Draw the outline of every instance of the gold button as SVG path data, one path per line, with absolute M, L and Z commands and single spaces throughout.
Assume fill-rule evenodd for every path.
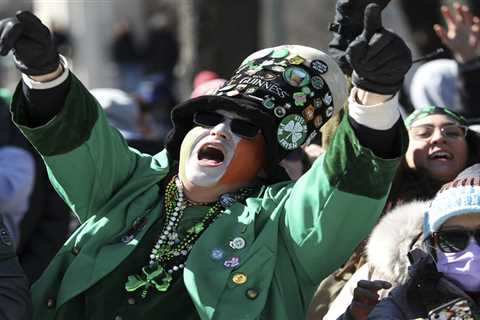
M 233 275 L 232 280 L 234 283 L 239 285 L 243 284 L 247 282 L 247 276 L 245 274 L 241 273 L 236 273 L 238 274 Z
M 258 290 L 254 289 L 255 288 L 251 288 L 247 290 L 246 293 L 247 298 L 254 300 L 255 299 L 258 297 Z

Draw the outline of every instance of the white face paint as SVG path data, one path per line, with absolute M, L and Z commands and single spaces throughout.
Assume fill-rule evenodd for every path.
M 195 185 L 202 187 L 208 187 L 216 185 L 224 175 L 235 153 L 236 147 L 242 138 L 232 132 L 230 126 L 232 118 L 240 118 L 234 113 L 222 110 L 215 111 L 225 117 L 224 121 L 211 128 L 196 127 L 196 136 L 192 144 L 183 169 L 186 179 Z

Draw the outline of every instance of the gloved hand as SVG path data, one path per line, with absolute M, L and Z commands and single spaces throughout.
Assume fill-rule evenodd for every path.
M 0 215 L 0 261 L 8 260 L 16 255 L 13 242 L 4 224 L 3 223 L 3 218 L 1 212 Z
M 12 50 L 16 67 L 23 73 L 32 76 L 44 75 L 53 72 L 58 68 L 59 62 L 59 55 L 53 42 L 52 36 L 48 28 L 34 15 L 30 12 L 26 11 L 17 12 L 16 17 L 12 17 L 0 20 L 0 55 L 5 56 Z
M 357 87 L 367 91 L 385 95 L 393 95 L 401 88 L 404 77 L 410 68 L 412 63 L 411 51 L 402 39 L 393 32 L 384 28 L 382 24 L 381 13 L 381 8 L 376 4 L 369 4 L 365 10 L 364 23 L 364 27 L 363 31 L 348 47 L 346 54 L 347 59 L 354 71 L 352 75 L 352 83 Z
M 329 53 L 337 62 L 343 70 L 345 74 L 350 75 L 352 72 L 352 68 L 346 59 L 345 52 L 348 46 L 355 38 L 361 34 L 363 30 L 364 14 L 366 8 L 368 4 L 375 3 L 379 5 L 383 10 L 391 0 L 338 0 L 336 4 L 336 10 L 334 22 L 330 24 L 329 29 L 334 32 L 333 37 L 329 44 Z
M 367 320 L 369 314 L 375 306 L 379 301 L 378 291 L 382 289 L 389 289 L 391 286 L 390 282 L 379 280 L 370 281 L 366 280 L 360 280 L 357 284 L 357 286 L 354 290 L 353 295 L 353 299 L 351 304 L 346 311 L 348 314 L 347 318 L 351 319 L 360 320 Z

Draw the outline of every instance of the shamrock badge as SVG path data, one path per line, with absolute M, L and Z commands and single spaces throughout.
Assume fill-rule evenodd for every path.
M 283 119 L 280 124 L 277 131 L 277 139 L 280 145 L 285 149 L 289 150 L 293 150 L 299 147 L 304 141 L 307 135 L 307 127 L 305 119 L 301 116 L 296 114 L 291 114 Z
M 142 268 L 142 275 L 133 275 L 129 276 L 127 281 L 125 285 L 125 289 L 129 292 L 135 291 L 138 289 L 143 287 L 141 297 L 145 298 L 150 287 L 156 288 L 159 292 L 163 292 L 167 291 L 170 286 L 172 280 L 172 276 L 168 273 L 165 270 L 161 265 L 157 264 L 153 264 Z

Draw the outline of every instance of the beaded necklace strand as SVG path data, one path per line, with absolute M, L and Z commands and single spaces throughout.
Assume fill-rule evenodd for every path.
M 247 188 L 241 189 L 237 194 L 233 195 L 222 196 L 219 200 L 212 204 L 206 204 L 211 206 L 201 221 L 197 223 L 186 231 L 185 235 L 180 239 L 178 232 L 179 223 L 183 215 L 185 207 L 190 206 L 183 193 L 183 186 L 178 177 L 174 176 L 166 186 L 164 204 L 164 209 L 166 216 L 160 235 L 151 252 L 148 265 L 142 268 L 142 275 L 130 275 L 125 285 L 126 290 L 131 292 L 143 287 L 141 297 L 145 298 L 150 287 L 154 287 L 160 292 L 164 292 L 168 290 L 173 279 L 172 274 L 182 270 L 187 257 L 195 242 L 206 228 L 223 212 L 224 208 L 228 207 L 235 201 L 245 198 L 253 189 Z

